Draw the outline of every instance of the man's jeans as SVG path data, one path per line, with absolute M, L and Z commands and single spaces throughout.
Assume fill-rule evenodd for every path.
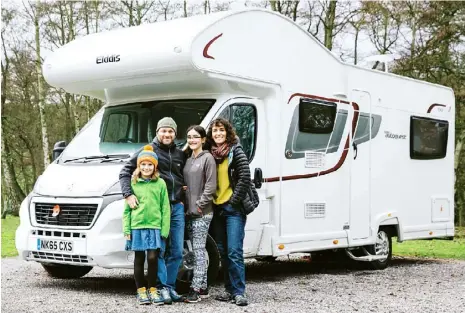
M 245 269 L 243 253 L 243 245 L 245 233 L 246 216 L 240 213 L 230 205 L 228 204 L 215 207 L 212 223 L 212 228 L 215 240 L 222 259 L 222 263 L 224 275 L 225 290 L 234 296 L 239 295 L 244 295 L 245 291 Z
M 158 260 L 158 269 L 159 289 L 164 287 L 175 290 L 175 286 L 179 268 L 182 261 L 183 253 L 185 218 L 184 205 L 180 202 L 175 204 L 171 205 L 171 210 L 170 233 L 167 242 L 162 241 L 162 245 L 161 254 Z

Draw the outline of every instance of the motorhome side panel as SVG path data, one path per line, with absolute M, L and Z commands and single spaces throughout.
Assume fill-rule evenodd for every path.
M 400 224 L 401 239 L 425 238 L 445 236 L 448 229 L 453 228 L 453 166 L 454 124 L 454 102 L 449 89 L 381 73 L 360 70 L 351 73 L 351 81 L 363 83 L 373 96 L 372 114 L 381 116 L 381 123 L 378 136 L 372 139 L 371 153 L 371 225 L 373 234 L 382 221 L 395 217 Z M 447 153 L 444 157 L 432 159 L 416 159 L 411 157 L 411 150 L 417 142 L 422 130 L 417 128 L 412 129 L 412 117 L 431 118 L 448 123 Z M 445 104 L 447 109 L 435 116 L 427 112 L 433 103 Z M 396 90 L 404 92 L 391 92 Z

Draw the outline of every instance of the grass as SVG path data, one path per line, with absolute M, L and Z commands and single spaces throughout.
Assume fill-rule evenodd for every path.
M 458 259 L 465 260 L 465 227 L 460 228 L 456 227 L 456 234 L 453 241 L 443 240 L 420 240 L 406 241 L 402 243 L 398 243 L 393 239 L 393 254 L 399 256 L 409 256 L 448 259 Z M 8 215 L 6 219 L 1 219 L 2 229 L 2 236 L 1 257 L 9 257 L 17 255 L 14 239 L 16 230 L 19 224 L 19 217 L 12 216 Z
M 465 227 L 460 228 L 456 227 L 456 233 L 453 241 L 445 240 L 418 240 L 406 241 L 402 243 L 398 243 L 393 239 L 393 255 L 435 258 L 446 259 L 458 259 L 465 260 Z
M 17 251 L 15 245 L 15 233 L 17 228 L 19 224 L 19 217 L 7 215 L 6 219 L 1 219 L 1 257 L 9 257 L 17 255 Z

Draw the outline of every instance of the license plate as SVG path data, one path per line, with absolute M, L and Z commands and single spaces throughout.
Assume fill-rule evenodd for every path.
M 52 240 L 46 240 L 39 238 L 37 240 L 37 250 L 40 251 L 52 251 L 69 252 L 73 252 L 73 243 L 72 241 Z

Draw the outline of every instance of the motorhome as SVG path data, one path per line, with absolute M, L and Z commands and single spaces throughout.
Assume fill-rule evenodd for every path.
M 105 104 L 69 143 L 60 142 L 55 145 L 53 163 L 48 166 L 20 207 L 20 224 L 16 233 L 16 246 L 23 260 L 40 262 L 51 276 L 66 278 L 83 276 L 96 266 L 106 268 L 133 268 L 133 255 L 125 250 L 121 219 L 124 201 L 118 180 L 120 169 L 131 154 L 154 138 L 158 119 L 172 116 L 178 124 L 176 143 L 181 147 L 186 143 L 186 128 L 194 124 L 208 125 L 211 120 L 219 116 L 230 119 L 250 160 L 251 175 L 259 193 L 260 205 L 247 218 L 244 251 L 245 257 L 270 259 L 294 253 L 315 253 L 319 251 L 343 251 L 351 258 L 381 269 L 388 265 L 392 255 L 392 237 L 400 241 L 450 237 L 454 236 L 454 152 L 455 106 L 454 93 L 450 88 L 342 62 L 300 26 L 284 16 L 268 10 L 246 9 L 178 19 L 97 33 L 78 38 L 53 52 L 43 63 L 43 74 L 48 84 L 72 93 L 101 99 Z M 209 277 L 214 279 L 219 267 L 218 252 L 213 239 L 209 237 L 207 246 L 209 257 Z M 181 282 L 189 280 L 192 264 L 190 245 L 186 240 L 185 257 L 178 277 Z

